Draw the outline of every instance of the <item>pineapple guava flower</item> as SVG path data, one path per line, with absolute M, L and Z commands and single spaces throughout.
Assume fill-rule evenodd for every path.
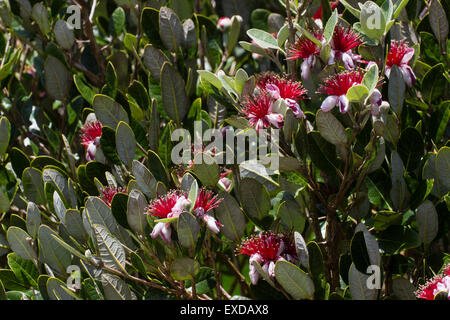
M 415 293 L 416 297 L 427 300 L 434 300 L 437 294 L 443 292 L 447 294 L 449 301 L 450 299 L 450 264 L 447 264 L 442 272 L 431 279 L 424 285 L 419 288 Z
M 94 120 L 87 123 L 81 128 L 82 133 L 81 136 L 81 144 L 86 147 L 86 161 L 93 161 L 95 158 L 95 154 L 97 149 L 100 144 L 100 138 L 102 134 L 102 124 L 98 120 Z
M 115 194 L 118 193 L 127 193 L 127 192 L 126 188 L 120 187 L 112 187 L 108 186 L 100 190 L 101 192 L 100 198 L 110 207 L 111 207 L 112 200 Z
M 305 99 L 306 90 L 303 87 L 300 82 L 295 81 L 288 79 L 280 77 L 273 73 L 268 73 L 258 78 L 257 87 L 263 91 L 265 90 L 271 97 L 274 100 L 283 99 L 286 105 L 293 111 L 294 115 L 298 118 L 304 117 L 304 113 L 297 102 L 296 100 Z
M 352 53 L 352 49 L 359 46 L 362 42 L 360 35 L 349 28 L 345 29 L 339 25 L 337 25 L 334 31 L 332 39 L 330 43 L 331 49 L 328 64 L 333 64 L 341 60 L 346 70 L 355 68 L 355 64 L 362 56 Z
M 218 22 L 217 24 L 217 28 L 221 31 L 223 32 L 227 30 L 231 26 L 232 22 L 230 18 L 226 17 L 221 17 Z
M 190 202 L 181 192 L 177 191 L 172 191 L 163 196 L 160 196 L 152 201 L 146 209 L 145 213 L 161 218 L 159 219 L 178 217 L 183 211 L 188 209 Z M 159 235 L 165 242 L 169 243 L 171 240 L 171 228 L 169 222 L 158 222 L 154 227 L 150 237 L 155 238 Z
M 346 113 L 350 105 L 349 101 L 346 96 L 347 92 L 352 86 L 356 85 L 361 84 L 363 77 L 363 73 L 360 71 L 347 70 L 330 77 L 325 80 L 323 84 L 319 87 L 318 92 L 329 96 L 322 102 L 321 109 L 325 112 L 330 111 L 333 107 L 338 106 L 341 113 Z
M 259 278 L 259 274 L 253 264 L 253 261 L 259 262 L 262 268 L 270 277 L 274 277 L 274 273 L 275 263 L 279 260 L 286 260 L 293 263 L 296 259 L 295 247 L 291 239 L 284 235 L 277 235 L 271 232 L 266 232 L 264 231 L 257 235 L 244 240 L 237 250 L 237 254 L 245 254 L 250 256 L 249 263 L 249 276 L 252 284 L 256 285 Z
M 387 56 L 386 63 L 385 74 L 389 79 L 392 66 L 394 65 L 398 66 L 403 76 L 405 82 L 410 88 L 415 84 L 416 78 L 412 69 L 409 65 L 410 61 L 414 55 L 414 49 L 409 47 L 404 41 L 399 42 L 392 39 L 390 49 Z
M 220 231 L 218 227 L 223 225 L 216 221 L 216 219 L 212 215 L 206 214 L 210 211 L 218 206 L 223 199 L 217 199 L 217 195 L 213 196 L 212 192 L 202 188 L 198 194 L 196 200 L 193 211 L 195 215 L 201 219 L 205 222 L 207 226 L 212 232 L 217 233 Z
M 232 180 L 227 177 L 232 171 L 231 170 L 227 170 L 220 174 L 220 178 L 218 182 L 219 185 L 227 192 L 229 192 L 231 188 L 232 184 Z
M 249 121 L 250 126 L 254 127 L 258 132 L 263 128 L 267 128 L 271 125 L 278 129 L 282 127 L 284 123 L 284 119 L 282 115 L 278 113 L 274 110 L 274 105 L 273 101 L 270 96 L 267 92 L 263 92 L 260 96 L 253 96 L 249 98 L 241 112 L 244 113 Z
M 301 76 L 304 80 L 308 79 L 311 70 L 315 65 L 317 60 L 316 56 L 320 56 L 320 47 L 312 41 L 306 37 L 302 36 L 296 42 L 288 51 L 287 60 L 299 59 L 303 59 L 301 66 Z M 314 34 L 315 38 L 321 41 L 324 40 L 322 32 L 315 32 Z

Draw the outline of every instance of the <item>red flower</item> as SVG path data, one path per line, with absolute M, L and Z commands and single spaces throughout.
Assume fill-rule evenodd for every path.
M 281 260 L 287 260 L 293 262 L 296 258 L 295 247 L 291 239 L 285 235 L 277 235 L 271 232 L 262 232 L 258 235 L 247 239 L 243 241 L 237 250 L 237 254 L 245 254 L 250 256 L 249 265 L 249 275 L 252 283 L 256 284 L 259 278 L 259 274 L 253 265 L 253 261 L 257 261 L 261 265 L 263 269 L 270 277 L 274 277 L 274 269 L 276 261 Z
M 161 218 L 170 218 L 179 215 L 182 211 L 180 207 L 175 208 L 175 205 L 180 202 L 180 199 L 188 201 L 183 193 L 179 191 L 172 191 L 163 196 L 159 196 L 150 203 L 146 210 L 146 214 L 152 215 Z M 176 209 L 177 212 L 174 212 L 174 209 Z
M 217 233 L 220 231 L 218 227 L 223 225 L 216 221 L 216 219 L 212 216 L 206 213 L 210 211 L 218 206 L 223 199 L 217 199 L 217 195 L 213 195 L 213 192 L 207 190 L 202 188 L 198 194 L 196 200 L 193 211 L 195 215 L 203 220 L 207 225 L 207 226 L 212 232 Z
M 258 131 L 264 128 L 268 128 L 272 124 L 276 128 L 280 128 L 284 125 L 284 120 L 282 115 L 272 111 L 273 103 L 271 98 L 268 93 L 264 92 L 258 96 L 253 96 L 249 98 L 242 111 L 247 117 L 250 125 Z
M 109 187 L 109 186 L 102 189 L 101 192 L 100 198 L 110 207 L 111 207 L 112 200 L 115 194 L 118 193 L 127 193 L 127 192 L 126 188 L 120 187 Z
M 419 290 L 416 291 L 415 294 L 418 298 L 428 300 L 434 300 L 436 295 L 441 292 L 444 292 L 448 294 L 448 298 L 450 301 L 450 264 L 447 264 L 444 268 L 442 272 L 431 279 L 424 285 L 420 286 Z
M 95 159 L 96 148 L 100 145 L 100 138 L 102 134 L 102 124 L 98 120 L 94 120 L 85 124 L 81 129 L 82 133 L 80 138 L 81 140 L 81 144 L 86 147 L 86 160 L 91 161 Z
M 304 36 L 298 38 L 294 45 L 288 50 L 287 58 L 288 60 L 299 59 L 306 59 L 311 56 L 320 54 L 320 47 L 311 40 Z M 314 34 L 315 38 L 319 40 L 319 41 L 323 39 L 322 32 L 315 32 Z
M 341 114 L 347 112 L 349 106 L 349 102 L 346 96 L 348 90 L 353 86 L 362 83 L 363 75 L 362 71 L 357 71 L 347 70 L 330 77 L 325 80 L 323 84 L 319 87 L 318 92 L 329 96 L 322 102 L 321 109 L 326 112 L 331 110 L 334 106 L 339 105 Z
M 268 91 L 275 100 L 279 98 L 286 99 L 290 99 L 294 100 L 305 99 L 306 90 L 303 87 L 301 83 L 296 81 L 281 77 L 273 73 L 266 73 L 258 78 L 257 86 L 261 89 Z
M 353 54 L 351 50 L 356 47 L 357 47 L 363 43 L 360 35 L 349 28 L 346 29 L 339 25 L 337 25 L 334 31 L 332 39 L 330 44 L 331 48 L 328 64 L 333 64 L 341 60 L 346 69 L 351 69 L 355 67 L 355 63 L 362 57 L 359 55 Z
M 197 211 L 199 213 L 206 213 L 210 211 L 218 206 L 222 200 L 223 199 L 218 199 L 218 195 L 214 195 L 212 194 L 214 193 L 203 188 L 199 191 L 194 207 L 194 211 L 197 215 Z
M 153 200 L 147 208 L 145 213 L 151 215 L 161 218 L 170 218 L 177 217 L 190 205 L 190 201 L 186 199 L 183 193 L 179 191 L 172 191 L 163 196 L 158 196 L 158 198 Z M 171 240 L 171 228 L 169 222 L 158 222 L 154 227 L 150 237 L 155 238 L 159 235 L 165 242 L 169 243 Z
M 100 138 L 102 134 L 102 124 L 97 120 L 88 123 L 84 125 L 81 129 L 82 132 L 81 137 L 81 144 L 87 147 L 90 143 L 95 141 L 97 139 L 95 138 Z
M 416 80 L 416 78 L 409 64 L 410 61 L 414 55 L 414 49 L 409 47 L 404 41 L 399 42 L 394 40 L 391 42 L 391 46 L 387 56 L 386 63 L 385 74 L 389 79 L 392 66 L 397 65 L 401 72 L 406 83 L 409 87 L 413 86 Z

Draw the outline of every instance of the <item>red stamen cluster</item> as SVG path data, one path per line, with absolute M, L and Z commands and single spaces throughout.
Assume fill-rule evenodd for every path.
M 280 236 L 275 234 L 271 232 L 261 232 L 260 234 L 244 240 L 241 244 L 237 250 L 237 254 L 244 254 L 250 256 L 254 254 L 259 254 L 264 260 L 269 261 L 273 261 L 275 260 L 284 253 L 295 255 L 295 246 L 292 242 L 288 237 L 284 235 Z M 282 241 L 283 241 L 285 247 L 284 248 L 283 253 L 279 253 L 280 246 Z M 294 248 L 294 250 L 292 253 L 292 248 Z
M 323 84 L 322 83 L 317 92 L 331 96 L 338 96 L 345 95 L 347 92 L 353 85 L 362 83 L 363 76 L 363 72 L 360 70 L 356 71 L 352 70 L 347 70 L 340 73 L 334 75 L 326 79 Z
M 420 286 L 419 290 L 416 291 L 415 294 L 417 298 L 428 300 L 434 300 L 435 296 L 434 292 L 437 288 L 438 284 L 439 284 L 443 281 L 444 277 L 450 277 L 450 263 L 444 267 L 444 268 L 442 272 L 429 280 L 425 285 Z
M 163 196 L 159 196 L 151 202 L 147 208 L 145 213 L 151 215 L 161 218 L 166 218 L 170 212 L 171 213 L 173 208 L 177 202 L 177 200 L 183 195 L 179 190 L 175 190 L 168 193 Z
M 360 35 L 351 29 L 349 28 L 346 29 L 339 25 L 337 25 L 334 32 L 331 43 L 330 44 L 332 49 L 341 52 L 345 52 L 361 45 L 363 42 Z
M 410 47 L 403 41 L 397 41 L 393 40 L 392 42 L 391 40 L 391 46 L 387 56 L 386 64 L 388 67 L 392 67 L 394 65 L 400 66 L 404 63 L 403 62 L 402 60 L 405 55 L 410 49 Z
M 271 84 L 277 86 L 280 92 L 280 98 L 284 99 L 288 98 L 293 100 L 306 99 L 305 95 L 307 91 L 303 87 L 301 83 L 296 81 L 281 77 L 273 73 L 269 72 L 270 73 L 266 73 L 259 77 L 256 85 L 265 92 L 267 84 Z
M 101 137 L 102 133 L 102 124 L 97 120 L 88 123 L 84 125 L 81 129 L 82 133 L 80 139 L 81 137 L 81 144 L 85 146 L 90 146 L 88 145 L 96 139 L 96 138 Z
M 215 208 L 221 203 L 222 199 L 218 199 L 218 195 L 214 195 L 213 192 L 202 188 L 198 194 L 197 197 L 194 207 L 194 211 L 199 208 L 203 208 L 203 213 L 206 213 L 210 211 Z
M 287 60 L 301 59 L 305 59 L 313 55 L 320 55 L 320 47 L 312 41 L 306 37 L 302 36 L 302 37 L 298 38 L 296 42 L 288 51 Z M 322 40 L 323 36 L 321 32 L 314 32 L 315 39 Z
M 126 188 L 118 187 L 109 187 L 109 186 L 102 189 L 101 188 L 101 193 L 100 197 L 110 208 L 111 206 L 111 205 L 114 195 L 118 193 L 127 193 L 127 192 Z

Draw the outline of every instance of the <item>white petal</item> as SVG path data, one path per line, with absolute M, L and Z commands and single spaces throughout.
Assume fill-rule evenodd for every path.
M 415 51 L 414 48 L 409 48 L 403 57 L 401 61 L 402 66 L 404 64 L 408 64 L 410 60 L 411 60 L 414 55 Z
M 266 89 L 272 98 L 272 99 L 276 100 L 280 98 L 280 91 L 279 89 L 276 85 L 272 84 L 268 83 L 270 84 L 266 84 Z
M 344 65 L 344 66 L 347 70 L 352 69 L 356 66 L 355 65 L 351 55 L 347 53 L 344 53 L 342 56 L 342 61 Z
M 335 50 L 332 49 L 330 52 L 329 57 L 327 64 L 330 65 L 335 63 L 336 62 L 335 59 Z
M 412 87 L 416 81 L 416 78 L 410 66 L 407 65 L 405 66 L 400 67 L 400 71 L 401 71 L 406 84 L 410 87 Z
M 249 266 L 249 277 L 251 281 L 252 284 L 255 285 L 257 284 L 259 278 L 259 274 L 255 267 L 251 264 Z
M 208 228 L 214 233 L 216 234 L 220 231 L 217 225 L 216 220 L 215 218 L 209 215 L 205 214 L 203 217 L 203 219 L 206 223 Z
M 338 101 L 338 96 L 329 96 L 322 102 L 321 109 L 322 111 L 327 112 L 334 108 L 337 105 Z
M 349 101 L 346 96 L 347 95 L 342 95 L 340 96 L 339 97 L 339 108 L 341 113 L 345 113 L 348 111 L 349 105 L 350 107 Z
M 388 79 L 390 76 L 391 68 L 387 66 L 386 66 L 385 70 L 385 74 Z
M 268 274 L 270 277 L 274 277 L 275 275 L 274 271 L 275 265 L 275 264 L 272 260 L 269 264 L 268 270 Z
M 310 72 L 310 65 L 307 60 L 304 60 L 301 65 L 301 76 L 303 80 L 307 80 L 309 76 Z
M 162 239 L 166 242 L 168 243 L 171 242 L 171 230 L 170 223 L 164 223 L 164 225 L 162 229 L 160 234 Z
M 282 127 L 284 123 L 284 119 L 282 115 L 277 113 L 271 113 L 266 116 L 266 119 L 276 128 L 280 128 Z

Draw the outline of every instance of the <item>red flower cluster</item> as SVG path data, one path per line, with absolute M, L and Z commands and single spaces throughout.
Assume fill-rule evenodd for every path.
M 100 198 L 110 207 L 111 207 L 112 200 L 115 194 L 120 193 L 125 193 L 126 195 L 127 191 L 126 188 L 120 187 L 111 187 L 109 186 L 102 189 L 101 192 Z
M 431 279 L 424 285 L 419 288 L 415 293 L 418 298 L 428 300 L 434 300 L 437 294 L 444 292 L 448 295 L 448 299 L 450 300 L 450 264 L 447 264 L 444 268 L 442 272 Z
M 102 134 L 102 124 L 97 120 L 86 123 L 81 129 L 82 132 L 80 137 L 82 146 L 83 144 L 86 148 L 86 160 L 91 161 L 95 159 L 96 148 L 100 145 L 100 138 Z
M 278 235 L 271 232 L 261 232 L 260 234 L 244 240 L 237 250 L 237 254 L 244 254 L 250 256 L 249 267 L 249 275 L 252 283 L 256 284 L 259 278 L 259 274 L 253 265 L 253 261 L 258 262 L 262 268 L 270 277 L 274 277 L 274 269 L 276 261 L 281 260 L 285 260 L 293 262 L 297 259 L 296 256 L 295 246 L 292 240 L 287 235 Z

